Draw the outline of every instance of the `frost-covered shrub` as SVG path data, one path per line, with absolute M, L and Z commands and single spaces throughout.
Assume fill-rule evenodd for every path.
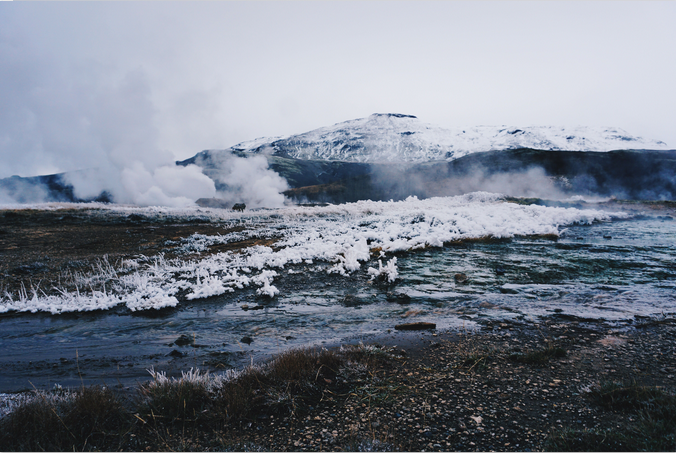
M 398 258 L 394 257 L 390 260 L 389 260 L 385 266 L 382 265 L 382 260 L 378 259 L 379 268 L 377 269 L 370 267 L 367 269 L 368 274 L 372 276 L 371 281 L 375 280 L 383 282 L 393 283 L 398 277 L 398 271 L 396 265 L 397 259 Z

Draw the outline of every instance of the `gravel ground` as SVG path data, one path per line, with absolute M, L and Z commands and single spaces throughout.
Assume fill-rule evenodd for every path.
M 220 434 L 222 445 L 236 445 L 242 449 L 276 451 L 373 450 L 433 451 L 534 451 L 543 449 L 548 435 L 554 430 L 566 427 L 578 429 L 622 429 L 634 422 L 631 414 L 608 411 L 592 404 L 587 394 L 593 386 L 606 381 L 635 381 L 673 391 L 676 371 L 676 319 L 638 321 L 623 327 L 612 327 L 602 322 L 588 323 L 552 319 L 539 323 L 485 325 L 480 331 L 456 333 L 398 333 L 378 339 L 382 346 L 395 346 L 397 358 L 379 369 L 353 376 L 342 393 L 326 390 L 322 402 L 307 413 L 260 420 Z M 566 351 L 565 356 L 552 358 L 542 364 L 523 363 L 515 358 L 528 352 L 556 346 Z

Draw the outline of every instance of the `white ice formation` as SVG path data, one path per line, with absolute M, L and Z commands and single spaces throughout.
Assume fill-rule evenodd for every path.
M 280 292 L 272 283 L 281 270 L 291 265 L 303 265 L 311 270 L 348 275 L 359 270 L 376 255 L 376 259 L 383 259 L 394 252 L 439 247 L 449 242 L 473 238 L 506 238 L 524 235 L 558 235 L 562 226 L 625 218 L 627 214 L 534 205 L 527 206 L 504 202 L 500 195 L 479 192 L 455 197 L 432 198 L 421 200 L 413 197 L 397 202 L 379 202 L 367 201 L 322 207 L 291 207 L 242 213 L 229 211 L 187 208 L 133 208 L 99 204 L 99 209 L 108 209 L 122 213 L 141 213 L 146 216 L 160 218 L 164 216 L 207 217 L 223 223 L 224 228 L 240 225 L 247 226 L 244 231 L 215 236 L 193 235 L 183 240 L 183 248 L 193 254 L 206 250 L 209 245 L 239 241 L 248 238 L 274 238 L 274 248 L 260 245 L 245 248 L 237 253 L 227 252 L 205 255 L 198 260 L 165 259 L 161 256 L 150 259 L 127 260 L 121 268 L 102 267 L 101 275 L 95 275 L 83 282 L 79 291 L 46 294 L 37 289 L 18 295 L 0 294 L 0 313 L 15 311 L 60 313 L 75 311 L 103 310 L 122 305 L 133 311 L 175 306 L 180 303 L 177 297 L 180 291 L 189 300 L 217 296 L 250 286 L 256 287 L 259 295 L 273 298 Z M 396 260 L 392 256 L 389 261 L 366 271 L 373 276 L 382 275 L 392 282 L 397 276 Z M 326 267 L 310 266 L 316 262 L 330 263 Z

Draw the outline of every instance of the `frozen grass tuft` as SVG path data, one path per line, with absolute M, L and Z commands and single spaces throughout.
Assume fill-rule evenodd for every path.
M 131 422 L 131 415 L 119 399 L 108 388 L 95 386 L 81 389 L 74 393 L 61 391 L 45 392 L 35 392 L 29 400 L 18 407 L 0 421 L 0 443 L 4 450 L 40 451 L 106 450 L 111 451 L 120 449 Z
M 371 281 L 375 280 L 379 282 L 383 282 L 392 283 L 398 278 L 398 271 L 396 266 L 397 258 L 393 257 L 384 267 L 382 264 L 382 260 L 378 259 L 379 268 L 377 269 L 369 267 L 367 271 L 372 277 Z

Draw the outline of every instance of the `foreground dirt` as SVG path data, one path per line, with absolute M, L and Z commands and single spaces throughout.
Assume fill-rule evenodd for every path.
M 606 382 L 633 382 L 673 392 L 676 387 L 676 319 L 636 321 L 635 325 L 618 330 L 602 323 L 590 324 L 554 319 L 537 324 L 533 323 L 488 325 L 476 332 L 410 334 L 382 339 L 381 345 L 396 346 L 394 360 L 353 379 L 328 385 L 320 402 L 305 412 L 261 417 L 218 432 L 189 431 L 166 433 L 161 445 L 137 443 L 134 448 L 206 450 L 226 449 L 268 451 L 536 451 L 546 448 L 548 436 L 563 428 L 626 430 L 636 422 L 636 415 L 610 411 L 594 405 L 587 394 L 593 386 Z M 528 352 L 553 347 L 562 349 L 566 355 L 539 364 L 518 362 L 515 358 Z

